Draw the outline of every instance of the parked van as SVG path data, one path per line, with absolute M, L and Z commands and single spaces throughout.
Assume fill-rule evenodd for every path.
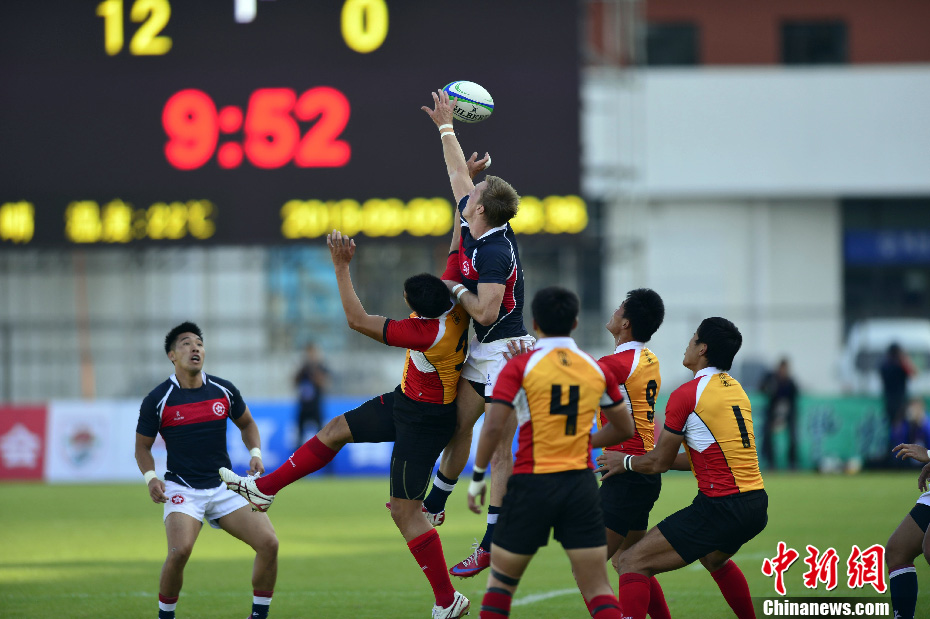
M 857 322 L 851 328 L 840 360 L 840 377 L 845 392 L 880 396 L 882 389 L 879 368 L 891 343 L 898 343 L 909 357 L 916 373 L 909 382 L 909 395 L 930 395 L 930 320 L 901 318 L 875 318 Z

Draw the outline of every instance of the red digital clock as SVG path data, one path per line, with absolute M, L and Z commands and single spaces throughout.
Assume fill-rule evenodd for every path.
M 351 146 L 339 137 L 349 121 L 350 107 L 348 99 L 336 88 L 320 86 L 306 90 L 298 96 L 291 88 L 265 88 L 256 90 L 251 94 L 246 113 L 236 106 L 227 106 L 218 111 L 210 96 L 198 89 L 186 89 L 173 94 L 163 107 L 162 122 L 169 140 L 165 146 L 165 156 L 169 163 L 180 170 L 193 170 L 206 164 L 216 152 L 219 165 L 225 169 L 237 168 L 245 159 L 257 168 L 274 169 L 292 163 L 299 167 L 339 167 L 347 164 L 351 156 Z M 227 142 L 216 148 L 221 135 L 235 134 L 244 128 L 244 143 Z M 316 121 L 302 136 L 298 121 Z

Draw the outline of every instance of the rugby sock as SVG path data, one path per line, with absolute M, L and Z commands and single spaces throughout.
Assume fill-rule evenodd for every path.
M 407 545 L 418 564 L 431 585 L 437 605 L 445 608 L 451 605 L 454 600 L 455 590 L 451 582 L 444 556 L 440 538 L 436 530 L 431 528 L 429 531 L 411 540 Z
M 253 590 L 253 601 L 251 619 L 267 619 L 273 594 L 273 591 L 267 591 Z
M 650 577 L 650 600 L 648 610 L 648 614 L 651 619 L 671 619 L 670 611 L 665 598 L 663 589 L 655 577 Z
M 906 619 L 914 619 L 915 615 L 918 589 L 918 583 L 915 566 L 911 564 L 906 564 L 889 568 L 890 577 L 889 588 L 895 618 Z
M 599 619 L 622 619 L 620 605 L 617 599 L 610 595 L 602 595 L 593 597 L 590 601 L 586 600 L 586 605 L 592 618 Z
M 444 476 L 441 471 L 438 471 L 429 494 L 423 504 L 429 513 L 438 514 L 444 510 L 447 499 L 452 492 L 458 479 L 450 479 Z
M 158 619 L 175 619 L 175 611 L 177 604 L 178 596 L 170 597 L 165 596 L 159 593 L 158 598 L 159 611 L 158 615 Z
M 294 452 L 287 461 L 274 471 L 255 480 L 257 489 L 265 494 L 274 495 L 286 486 L 309 474 L 321 469 L 333 459 L 338 452 L 328 447 L 315 436 Z
M 489 587 L 483 598 L 480 613 L 480 619 L 499 619 L 509 617 L 512 600 L 512 593 L 503 588 L 495 587 Z
M 619 576 L 619 599 L 621 600 L 622 614 L 623 618 L 638 619 L 645 619 L 650 602 L 650 581 L 645 575 L 634 573 L 627 573 Z
M 711 574 L 719 587 L 726 601 L 739 619 L 755 619 L 755 614 L 748 585 L 744 575 L 738 566 L 730 559 L 724 566 Z
M 498 515 L 502 507 L 489 505 L 488 510 L 486 532 L 480 544 L 481 548 L 489 552 L 493 537 L 493 532 L 498 519 Z

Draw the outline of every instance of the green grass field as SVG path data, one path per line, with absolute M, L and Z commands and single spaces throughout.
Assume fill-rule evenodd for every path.
M 6 499 L 0 509 L 2 549 L 0 553 L 0 617 L 35 618 L 155 617 L 157 610 L 157 583 L 166 548 L 160 507 L 152 504 L 142 484 L 57 486 L 3 483 Z M 280 618 L 392 618 L 429 617 L 432 595 L 384 506 L 388 490 L 387 480 L 321 478 L 303 481 L 282 492 L 269 512 L 281 542 L 279 573 L 271 615 Z M 884 543 L 917 498 L 916 472 L 845 476 L 766 474 L 770 503 L 768 528 L 736 556 L 755 596 L 774 597 L 773 579 L 761 575 L 762 559 L 774 556 L 777 542 L 784 541 L 802 555 L 785 576 L 789 595 L 876 596 L 871 587 L 853 590 L 846 588 L 846 560 L 854 543 L 861 548 Z M 178 618 L 246 617 L 251 605 L 251 553 L 248 547 L 223 532 L 204 527 L 185 572 L 185 582 L 178 607 Z M 553 543 L 540 551 L 521 582 L 511 615 L 514 619 L 588 617 L 561 547 Z M 697 564 L 660 577 L 673 617 L 716 618 L 731 615 L 711 577 Z M 451 496 L 447 522 L 439 530 L 449 564 L 466 557 L 474 538 L 482 534 L 484 519 L 467 511 L 463 487 Z M 830 593 L 805 589 L 802 580 L 806 545 L 837 549 L 840 585 Z M 669 473 L 665 478 L 662 496 L 653 513 L 655 521 L 692 501 L 696 484 L 688 473 Z M 485 582 L 484 574 L 468 581 L 452 580 L 473 602 L 471 617 L 477 617 Z M 924 586 L 918 605 L 918 616 L 930 616 L 930 588 L 927 564 L 918 558 L 918 577 Z

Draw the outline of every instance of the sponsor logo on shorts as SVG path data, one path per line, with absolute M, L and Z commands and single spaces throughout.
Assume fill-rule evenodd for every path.
M 184 503 L 185 499 L 182 495 L 175 495 L 171 497 L 171 502 L 176 505 L 178 505 Z
M 213 406 L 213 411 L 215 415 L 219 416 L 223 416 L 226 411 L 225 405 L 221 402 L 215 402 Z

